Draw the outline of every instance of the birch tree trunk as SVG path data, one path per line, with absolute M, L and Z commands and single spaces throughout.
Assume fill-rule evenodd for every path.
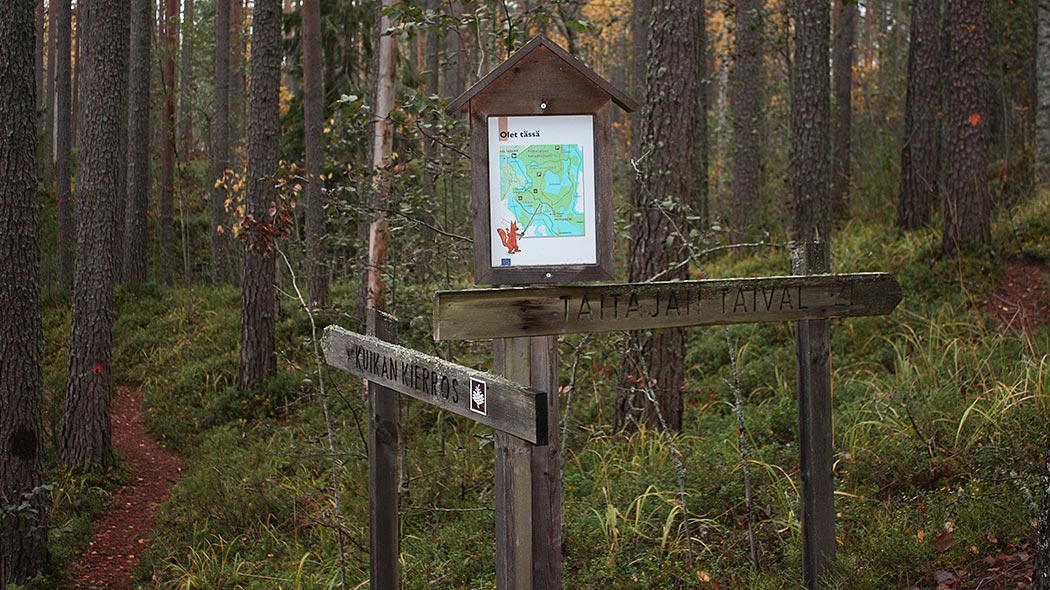
M 390 28 L 390 19 L 381 13 L 392 4 L 392 0 L 382 0 L 377 6 L 375 26 L 375 37 L 377 44 L 373 62 L 372 113 L 372 125 L 370 135 L 370 157 L 374 178 L 369 206 L 372 216 L 368 235 L 369 239 L 366 307 L 385 311 L 387 286 L 385 278 L 388 243 L 388 226 L 386 210 L 389 206 L 389 183 L 385 177 L 392 150 L 392 133 L 389 116 L 394 107 L 397 51 L 396 39 L 383 33 Z

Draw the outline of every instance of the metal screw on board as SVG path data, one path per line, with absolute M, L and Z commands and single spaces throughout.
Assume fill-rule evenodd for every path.
M 545 102 L 541 102 L 540 105 L 541 110 L 545 110 L 547 107 L 547 103 Z
M 550 279 L 552 277 L 552 273 L 548 272 L 547 274 L 546 272 L 546 278 Z

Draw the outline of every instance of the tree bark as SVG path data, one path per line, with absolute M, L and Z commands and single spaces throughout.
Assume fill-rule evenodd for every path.
M 795 8 L 795 39 L 794 70 L 791 86 L 792 187 L 794 211 L 793 237 L 797 242 L 828 243 L 830 229 L 829 150 L 830 89 L 828 43 L 830 30 L 829 5 L 822 0 L 797 0 Z
M 183 48 L 180 57 L 180 72 L 182 92 L 178 98 L 178 139 L 182 145 L 181 158 L 182 162 L 189 162 L 193 151 L 193 110 L 187 94 L 193 85 L 193 0 L 183 0 Z
M 77 150 L 79 146 L 78 143 L 79 104 L 80 55 L 81 37 L 82 29 L 81 25 L 80 8 L 79 1 L 74 13 L 75 23 L 73 58 L 73 76 L 71 106 L 71 139 L 73 142 L 73 149 Z
M 50 187 L 54 181 L 54 132 L 55 102 L 56 60 L 56 43 L 57 13 L 55 9 L 54 0 L 49 0 L 48 7 L 47 30 L 47 54 L 44 111 L 44 185 Z
M 158 262 L 161 281 L 168 286 L 174 283 L 175 251 L 174 222 L 175 159 L 176 57 L 178 45 L 179 0 L 165 0 L 163 43 L 161 68 L 163 95 L 163 103 L 161 117 L 161 147 L 159 189 L 158 242 L 159 251 Z
M 0 509 L 0 586 L 20 585 L 40 571 L 47 563 L 47 497 L 38 489 L 44 482 L 43 448 L 44 444 L 44 395 L 41 371 L 43 354 L 40 303 L 40 263 L 37 182 L 37 82 L 34 65 L 35 28 L 33 0 L 7 2 L 0 27 L 0 112 L 0 133 L 4 138 L 0 151 L 0 229 L 0 295 L 0 507 L 16 505 L 27 499 L 32 509 L 12 512 Z
M 897 227 L 906 230 L 913 230 L 928 226 L 938 197 L 940 172 L 938 157 L 938 120 L 941 96 L 941 0 L 914 0 L 912 8 L 911 37 L 909 49 L 907 91 L 905 105 L 905 128 L 902 142 L 900 184 L 897 217 Z
M 187 163 L 191 158 L 193 146 L 192 106 L 188 94 L 193 87 L 192 76 L 193 33 L 194 27 L 194 0 L 184 0 L 183 4 L 184 8 L 182 28 L 182 41 L 180 59 L 180 84 L 181 92 L 178 103 L 179 109 L 179 131 L 178 136 L 181 147 L 180 160 Z
M 127 114 L 122 110 L 120 81 L 125 79 L 120 67 L 128 62 L 121 52 L 122 21 L 129 10 L 128 0 L 97 0 L 83 5 L 83 123 L 80 127 L 81 145 L 75 206 L 77 223 L 77 253 L 74 283 L 67 383 L 60 452 L 61 462 L 72 468 L 88 471 L 106 471 L 114 465 L 111 443 L 110 401 L 112 393 L 111 370 L 114 273 L 113 256 L 115 194 L 119 194 L 119 168 L 125 155 L 120 150 L 120 120 Z
M 1037 47 L 1036 83 L 1037 103 L 1035 121 L 1035 162 L 1036 182 L 1043 187 L 1050 186 L 1050 0 L 1037 0 L 1036 5 Z
M 278 168 L 280 121 L 279 100 L 281 54 L 281 0 L 256 0 L 253 16 L 251 56 L 251 73 L 247 176 L 248 192 L 247 215 L 257 220 L 267 220 L 271 202 L 276 200 L 274 181 Z M 241 391 L 250 391 L 258 388 L 276 372 L 275 328 L 276 321 L 275 252 L 261 245 L 257 233 L 248 231 L 242 291 L 240 350 L 238 384 Z
M 127 154 L 128 124 L 128 86 L 130 39 L 130 0 L 121 0 L 123 8 L 113 16 L 119 20 L 113 25 L 119 28 L 115 42 L 118 46 L 116 52 L 118 61 L 115 65 L 118 76 L 115 81 L 118 92 L 118 111 L 121 115 L 116 118 L 118 126 L 118 141 L 117 150 L 123 159 Z M 127 193 L 127 163 L 122 160 L 117 167 L 117 191 L 114 196 L 112 209 L 114 238 L 111 242 L 113 249 L 112 255 L 114 274 L 114 284 L 120 284 L 123 280 L 123 247 L 125 214 L 128 202 Z
M 230 58 L 230 96 L 229 119 L 231 155 L 236 158 L 236 166 L 238 170 L 244 163 L 244 154 L 240 151 L 243 146 L 244 134 L 245 110 L 244 98 L 245 92 L 245 75 L 244 56 L 246 52 L 246 41 L 247 37 L 244 14 L 244 0 L 229 0 L 231 9 Z
M 130 24 L 129 71 L 129 94 L 127 156 L 127 209 L 125 217 L 124 248 L 124 281 L 132 284 L 145 282 L 147 277 L 147 255 L 148 211 L 150 191 L 149 149 L 150 137 L 150 90 L 152 13 L 150 2 L 136 2 L 132 7 Z
M 309 285 L 309 304 L 315 307 L 325 307 L 328 302 L 328 277 L 323 245 L 325 219 L 323 204 L 324 135 L 323 130 L 325 111 L 323 72 L 324 56 L 321 35 L 320 0 L 305 0 L 301 12 L 302 18 L 305 152 L 305 170 L 307 178 L 305 193 L 307 202 L 306 227 L 307 269 Z
M 984 0 L 949 0 L 946 11 L 949 43 L 949 60 L 947 71 L 952 72 L 945 93 L 945 162 L 943 214 L 944 222 L 943 253 L 952 258 L 962 251 L 974 251 L 990 244 L 990 221 L 991 195 L 988 180 L 988 141 L 990 44 L 989 7 Z
M 42 112 L 44 106 L 42 102 L 44 95 L 44 63 L 45 15 L 46 9 L 44 0 L 38 0 L 35 6 L 35 50 L 34 57 L 35 63 L 35 93 L 34 98 L 35 102 L 34 107 L 37 112 Z
M 72 284 L 73 250 L 72 240 L 76 233 L 72 216 L 71 173 L 71 16 L 69 0 L 52 0 L 51 7 L 55 14 L 53 33 L 55 37 L 54 86 L 53 118 L 55 150 L 54 167 L 56 194 L 56 209 L 58 233 L 57 252 L 60 285 L 68 289 Z
M 834 105 L 831 170 L 831 202 L 833 215 L 843 219 L 849 211 L 851 171 L 852 68 L 854 60 L 854 49 L 859 8 L 857 3 L 841 1 L 833 2 L 834 37 L 833 41 L 832 58 Z
M 384 275 L 386 271 L 388 242 L 386 209 L 389 205 L 389 184 L 386 177 L 392 151 L 392 129 L 388 118 L 394 106 L 394 89 L 396 77 L 397 46 L 394 37 L 382 35 L 390 26 L 389 18 L 381 13 L 392 4 L 391 0 L 382 0 L 377 6 L 375 26 L 375 37 L 377 45 L 373 63 L 372 114 L 372 125 L 370 135 L 371 166 L 374 174 L 370 207 L 373 216 L 369 229 L 369 241 L 366 307 L 385 311 L 387 289 Z
M 733 158 L 732 163 L 733 203 L 729 221 L 736 237 L 742 237 L 751 225 L 755 208 L 758 203 L 764 154 L 764 115 L 765 77 L 762 48 L 763 43 L 762 4 L 759 0 L 738 0 L 734 15 L 734 23 L 736 44 L 733 65 L 730 71 L 729 87 L 733 126 Z
M 651 5 L 646 76 L 645 106 L 641 118 L 641 143 L 640 174 L 631 200 L 636 213 L 631 222 L 632 249 L 630 253 L 629 280 L 633 282 L 650 280 L 660 272 L 662 281 L 689 277 L 685 267 L 673 268 L 683 255 L 689 229 L 680 220 L 695 210 L 703 198 L 703 185 L 697 182 L 698 169 L 700 141 L 703 94 L 698 75 L 682 75 L 682 72 L 697 73 L 703 54 L 702 36 L 698 34 L 704 22 L 702 2 L 677 3 L 672 0 L 654 0 Z M 682 387 L 684 379 L 685 335 L 681 328 L 646 333 L 630 332 L 623 362 L 623 389 L 618 399 L 617 425 L 621 428 L 642 424 L 679 430 L 682 422 Z M 655 403 L 648 400 L 647 391 L 653 391 Z
M 216 285 L 230 282 L 229 237 L 231 231 L 229 219 L 224 206 L 229 193 L 222 181 L 229 166 L 230 126 L 229 121 L 230 99 L 230 0 L 216 0 L 214 63 L 214 91 L 215 101 L 212 127 L 213 131 L 210 168 L 211 172 L 211 197 L 209 210 L 211 218 L 210 245 L 212 260 L 212 283 Z

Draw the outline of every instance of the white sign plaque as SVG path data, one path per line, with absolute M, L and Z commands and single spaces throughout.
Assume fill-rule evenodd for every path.
M 593 264 L 597 263 L 593 115 L 572 115 L 568 116 L 492 116 L 488 118 L 490 242 L 492 267 L 543 266 Z

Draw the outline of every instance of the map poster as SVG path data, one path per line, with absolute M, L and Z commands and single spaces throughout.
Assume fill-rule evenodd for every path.
M 597 263 L 593 115 L 572 116 L 494 116 L 488 118 L 490 245 L 492 267 L 592 265 Z

